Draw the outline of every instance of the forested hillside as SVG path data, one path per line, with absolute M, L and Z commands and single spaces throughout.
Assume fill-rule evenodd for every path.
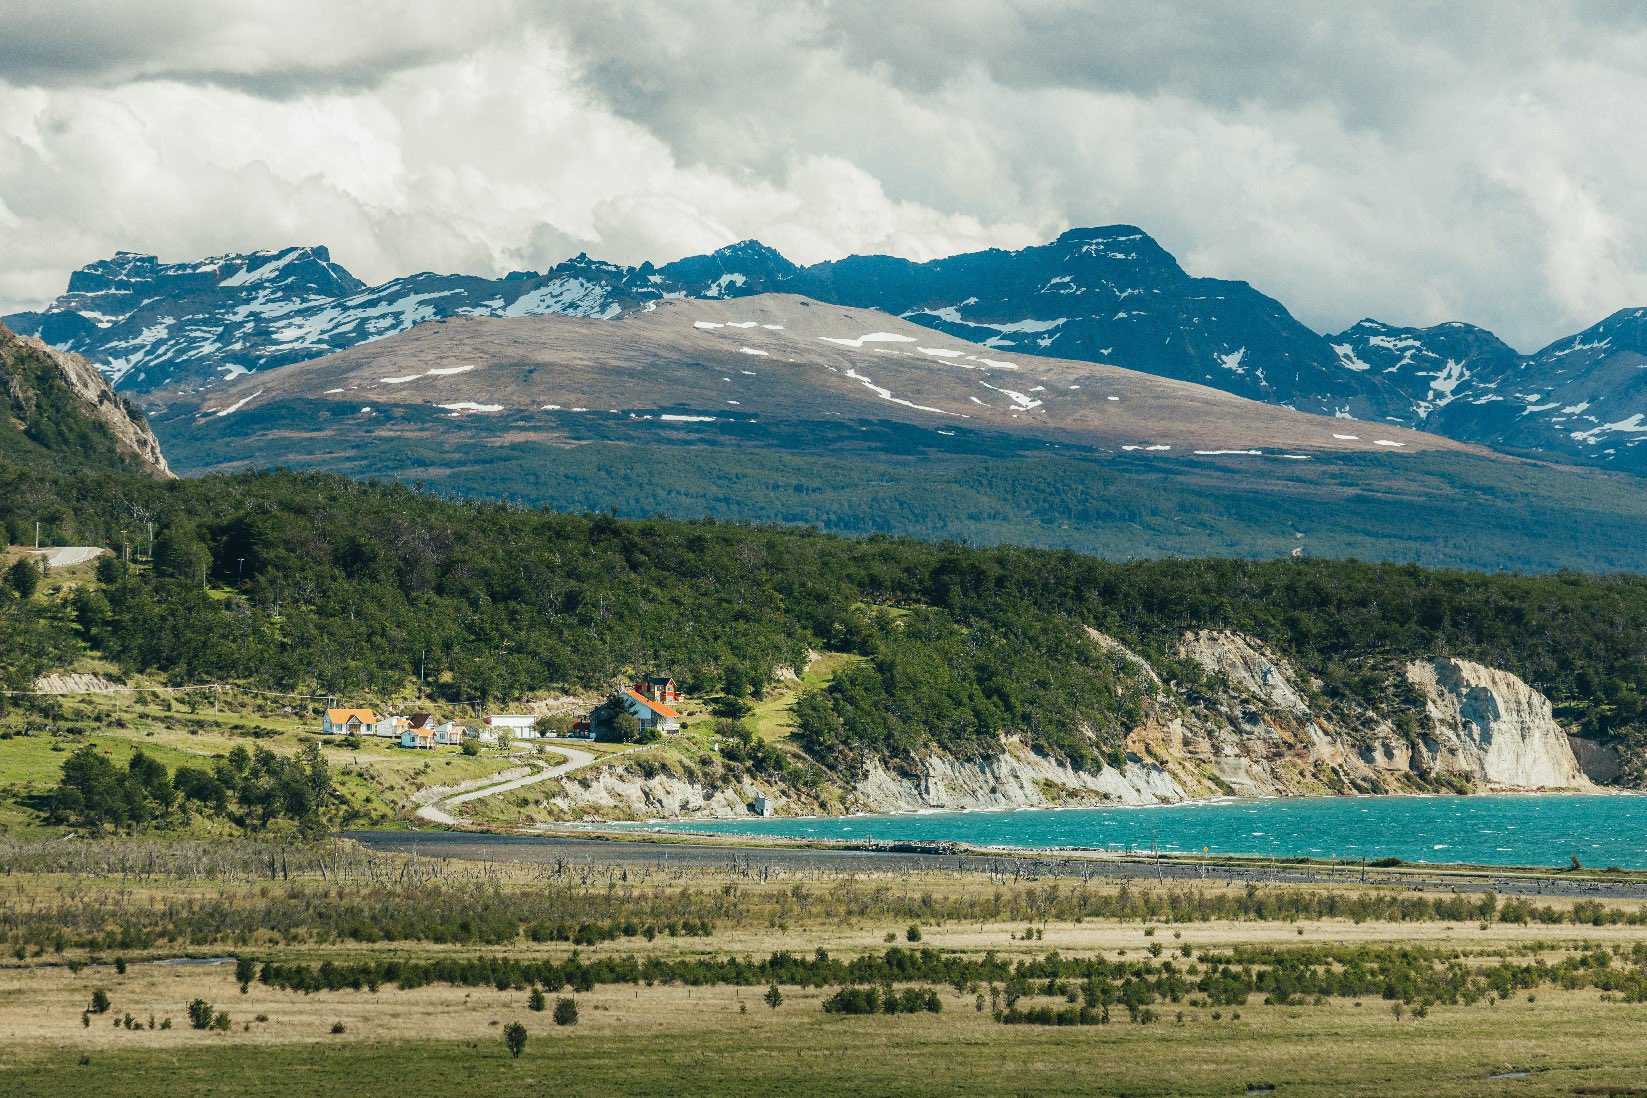
M 0 474 L 0 522 L 16 533 L 40 519 L 66 540 L 133 545 L 135 566 L 108 559 L 65 616 L 8 590 L 0 604 L 0 659 L 14 682 L 92 649 L 128 668 L 184 681 L 226 681 L 368 698 L 399 694 L 423 671 L 437 697 L 495 703 L 567 688 L 603 687 L 640 668 L 668 669 L 695 695 L 768 680 L 778 668 L 801 666 L 810 647 L 868 657 L 801 707 L 800 742 L 822 760 L 905 755 L 931 745 L 962 754 L 983 752 L 1007 732 L 1025 737 L 1040 751 L 1080 759 L 1112 750 L 1140 702 L 1136 677 L 1086 639 L 1089 625 L 1119 638 L 1192 687 L 1197 673 L 1175 658 L 1175 643 L 1186 628 L 1238 628 L 1295 660 L 1330 698 L 1383 700 L 1390 688 L 1383 661 L 1437 654 L 1463 656 L 1515 672 L 1563 705 L 1574 726 L 1601 736 L 1639 737 L 1647 720 L 1641 688 L 1647 681 L 1647 581 L 1636 577 L 1512 576 L 1318 560 L 1111 562 L 1075 553 L 881 538 L 854 541 L 803 529 L 578 515 L 430 498 L 404 488 L 313 474 L 270 473 L 159 483 L 128 477 L 71 476 L 15 469 Z
M 168 474 L 158 446 L 141 413 L 123 397 L 117 396 L 91 364 L 18 336 L 0 324 L 0 462 L 49 462 L 61 469 L 109 469 Z

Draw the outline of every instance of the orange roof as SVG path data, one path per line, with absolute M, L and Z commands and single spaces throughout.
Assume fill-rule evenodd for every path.
M 369 708 L 336 708 L 326 710 L 327 719 L 334 724 L 344 724 L 352 717 L 357 717 L 362 723 L 373 724 L 377 723 L 374 711 Z
M 661 716 L 677 718 L 682 715 L 670 707 L 650 700 L 631 688 L 626 688 L 624 693 L 646 706 Z

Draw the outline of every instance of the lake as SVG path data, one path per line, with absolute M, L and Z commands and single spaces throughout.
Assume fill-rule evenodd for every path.
M 727 821 L 697 820 L 648 824 L 648 829 L 844 840 L 952 840 L 975 846 L 1030 849 L 1071 848 L 1229 854 L 1348 859 L 1394 857 L 1413 862 L 1457 862 L 1490 865 L 1565 866 L 1575 853 L 1586 867 L 1647 869 L 1647 795 L 1566 795 L 1295 798 L 1220 801 L 1151 807 L 954 812 L 814 818 L 774 818 Z

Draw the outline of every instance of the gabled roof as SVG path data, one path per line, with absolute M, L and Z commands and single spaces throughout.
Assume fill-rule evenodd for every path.
M 369 708 L 331 708 L 326 711 L 326 718 L 333 724 L 345 724 L 351 717 L 358 718 L 362 723 L 371 724 L 376 724 L 376 717 L 374 711 Z
M 662 717 L 680 718 L 681 714 L 667 705 L 650 700 L 631 688 L 626 688 L 623 692 L 626 696 L 639 702 Z

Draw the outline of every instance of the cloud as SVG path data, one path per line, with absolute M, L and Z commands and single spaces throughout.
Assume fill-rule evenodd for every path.
M 800 262 L 871 250 L 924 258 L 985 246 L 1020 246 L 1074 225 L 1128 221 L 1148 228 L 1195 273 L 1247 279 L 1325 331 L 1370 314 L 1405 324 L 1470 319 L 1530 347 L 1647 297 L 1647 198 L 1632 177 L 1647 150 L 1638 104 L 1647 100 L 1647 13 L 1630 3 L 1293 4 L 1269 0 L 896 3 L 737 2 L 564 4 L 523 0 L 388 4 L 295 3 L 22 4 L 0 46 L 0 307 L 49 300 L 75 266 L 123 247 L 179 258 L 295 243 L 328 243 L 340 261 L 373 281 L 425 268 L 493 273 L 546 266 L 578 250 L 621 261 L 662 260 L 757 236 Z

